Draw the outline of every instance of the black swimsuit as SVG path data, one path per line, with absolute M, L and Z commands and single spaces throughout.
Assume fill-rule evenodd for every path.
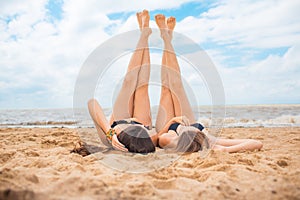
M 119 121 L 114 121 L 111 126 L 112 129 L 116 126 L 120 124 L 135 124 L 144 125 L 142 123 L 134 121 L 135 120 L 126 121 L 128 120 L 117 120 Z M 145 128 L 149 130 L 149 126 L 144 126 Z
M 168 131 L 171 130 L 175 131 L 177 135 L 179 135 L 177 131 L 177 129 L 180 124 L 181 123 L 174 123 L 170 125 L 168 129 Z M 205 128 L 199 123 L 195 123 L 190 125 L 191 126 L 192 126 L 196 128 L 201 131 Z

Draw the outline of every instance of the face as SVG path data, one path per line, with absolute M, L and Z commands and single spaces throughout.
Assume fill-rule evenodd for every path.
M 177 130 L 179 137 L 183 132 L 190 131 L 192 132 L 193 130 L 195 133 L 198 132 L 198 129 L 192 126 L 182 126 L 180 125 Z
M 163 142 L 167 145 L 164 147 L 171 148 L 175 148 L 177 146 L 178 140 L 180 135 L 187 131 L 195 131 L 195 133 L 199 130 L 192 126 L 185 126 L 182 125 L 178 126 L 177 130 L 178 136 L 175 131 L 170 131 L 167 133 L 163 134 L 161 139 L 163 140 Z

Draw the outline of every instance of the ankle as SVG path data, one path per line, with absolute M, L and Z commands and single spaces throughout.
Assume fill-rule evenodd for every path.
M 163 41 L 165 46 L 169 46 L 171 42 L 171 39 L 169 35 L 165 36 L 162 36 Z
M 171 41 L 173 38 L 173 32 L 171 31 L 168 32 L 170 39 Z
M 147 27 L 145 27 L 141 29 L 141 32 L 142 36 L 149 36 L 152 32 L 151 28 Z

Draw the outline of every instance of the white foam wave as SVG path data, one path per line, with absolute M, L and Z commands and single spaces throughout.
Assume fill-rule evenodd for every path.
M 292 126 L 300 126 L 300 115 L 294 116 L 288 115 L 284 115 L 272 119 L 260 120 L 262 119 L 257 120 L 253 119 L 244 119 L 246 118 L 239 119 L 232 117 L 228 117 L 223 119 L 223 120 L 219 125 L 219 126 L 230 127 L 271 127 Z M 216 126 L 216 124 L 212 124 L 213 122 L 211 118 L 199 118 L 198 121 L 203 124 L 202 125 L 206 127 L 210 127 L 212 125 Z

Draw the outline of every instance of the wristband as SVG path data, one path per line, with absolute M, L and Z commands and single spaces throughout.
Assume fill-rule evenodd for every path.
M 109 130 L 106 134 L 107 139 L 110 141 L 112 141 L 113 134 L 114 136 L 116 133 L 114 129 L 109 129 Z

